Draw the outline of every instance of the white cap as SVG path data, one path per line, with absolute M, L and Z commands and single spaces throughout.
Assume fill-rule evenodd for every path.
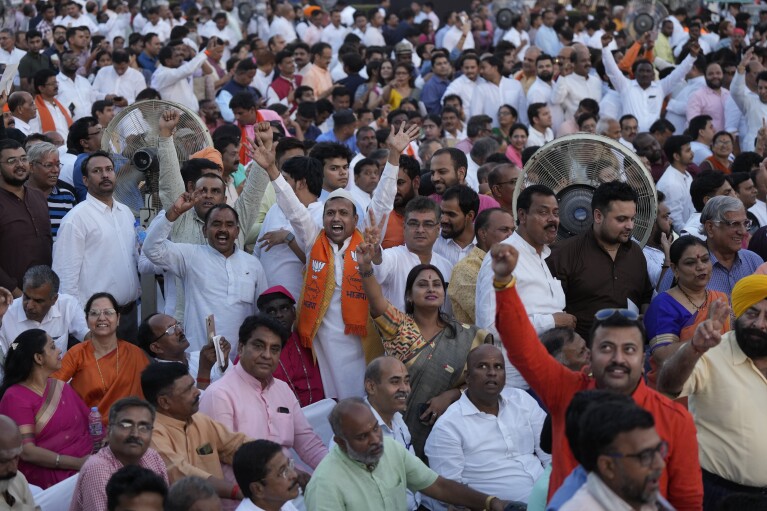
M 336 198 L 343 198 L 348 200 L 354 204 L 356 203 L 351 193 L 346 190 L 342 188 L 338 188 L 329 194 L 325 202 L 329 201 Z

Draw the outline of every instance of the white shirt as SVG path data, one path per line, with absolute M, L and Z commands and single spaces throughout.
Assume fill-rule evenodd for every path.
M 670 165 L 664 172 L 656 185 L 657 190 L 662 191 L 666 198 L 665 203 L 669 207 L 674 229 L 678 233 L 685 224 L 695 210 L 693 206 L 689 190 L 692 182 L 692 177 L 687 171 L 681 172 Z
M 253 252 L 255 256 L 259 258 L 265 271 L 269 287 L 280 285 L 284 286 L 293 296 L 297 300 L 301 293 L 303 286 L 303 275 L 304 265 L 286 243 L 274 246 L 268 251 L 264 251 L 257 242 Z M 295 235 L 295 232 L 287 218 L 278 205 L 275 204 L 270 208 L 265 217 L 260 232 L 260 236 L 273 231 L 284 229 L 289 231 Z M 317 225 L 322 226 L 323 203 L 316 201 L 308 205 L 307 209 Z
M 507 104 L 514 107 L 517 111 L 520 117 L 524 117 L 520 122 L 526 123 L 526 115 L 527 103 L 524 90 L 521 84 L 518 80 L 503 77 L 498 85 L 485 81 L 484 83 L 478 84 L 472 96 L 469 111 L 472 116 L 485 114 L 491 117 L 493 126 L 499 127 L 497 114 L 500 105 Z
M 755 144 L 755 139 L 745 139 L 749 132 L 747 116 L 743 115 L 732 94 L 726 99 L 724 108 L 725 122 L 724 130 L 738 136 L 742 151 L 752 151 Z M 755 97 L 758 101 L 758 95 L 745 87 L 745 97 Z
M 694 154 L 693 159 L 693 163 L 698 166 L 707 158 L 714 155 L 709 146 L 697 141 L 692 141 L 690 144 L 692 150 Z
M 680 232 L 680 236 L 688 235 L 692 235 L 697 237 L 704 241 L 708 238 L 706 235 L 700 233 L 701 224 L 700 219 L 702 214 L 699 212 L 693 212 L 686 223 L 683 227 Z
M 531 125 L 529 128 L 529 134 L 527 142 L 525 147 L 540 147 L 553 140 L 554 138 L 553 130 L 550 128 L 546 128 L 546 131 L 542 133 L 533 127 Z
M 543 103 L 549 106 L 552 117 L 552 126 L 560 126 L 564 120 L 564 112 L 562 106 L 558 104 L 554 104 L 552 101 L 553 85 L 545 82 L 539 78 L 537 78 L 531 85 L 527 92 L 525 109 L 530 105 L 536 103 Z M 525 112 L 525 118 L 528 117 Z
M 640 87 L 636 80 L 629 80 L 620 70 L 611 52 L 605 51 L 602 55 L 602 60 L 613 87 L 621 94 L 623 101 L 623 114 L 633 114 L 637 119 L 639 132 L 646 132 L 655 121 L 659 119 L 664 99 L 672 90 L 676 84 L 683 80 L 694 64 L 695 59 L 691 54 L 680 64 L 665 79 L 653 81 L 647 89 Z
M 0 64 L 8 64 L 19 63 L 22 58 L 27 52 L 20 49 L 15 46 L 12 51 L 8 52 L 1 48 L 0 49 Z
M 367 211 L 367 209 L 372 199 L 371 195 L 364 191 L 354 184 L 350 184 L 352 185 L 345 188 L 350 192 L 356 203 L 361 207 L 363 211 Z M 353 172 L 350 172 L 351 175 Z M 351 179 L 349 182 L 351 183 Z
M 135 100 L 136 96 L 147 87 L 146 81 L 141 72 L 129 66 L 123 75 L 118 75 L 113 66 L 108 66 L 99 70 L 93 82 L 93 89 L 100 94 L 113 94 L 125 98 L 131 105 Z
M 147 22 L 143 27 L 140 32 L 143 36 L 149 33 L 154 33 L 157 35 L 161 42 L 165 43 L 170 37 L 171 30 L 171 26 L 163 19 L 159 19 L 156 25 L 154 25 L 150 22 Z
M 133 214 L 128 207 L 115 200 L 111 208 L 88 193 L 85 201 L 78 204 L 63 217 L 53 249 L 53 261 L 52 268 L 61 279 L 60 292 L 75 296 L 83 307 L 92 295 L 98 292 L 109 291 L 121 306 L 131 303 L 140 296 L 140 288 L 137 270 L 138 254 Z
M 294 25 L 288 19 L 278 16 L 274 16 L 272 23 L 270 25 L 270 32 L 269 37 L 272 37 L 276 35 L 282 35 L 287 43 L 291 43 L 298 38 Z
M 41 129 L 39 119 L 37 116 L 33 118 L 27 123 L 17 117 L 13 116 L 15 128 L 22 132 L 24 135 L 28 136 L 33 133 L 37 133 L 41 132 Z
M 736 104 L 745 118 L 747 128 L 747 132 L 739 134 L 740 143 L 742 151 L 753 151 L 758 130 L 762 127 L 762 120 L 767 117 L 767 104 L 763 103 L 757 94 L 747 94 L 748 90 L 745 84 L 745 74 L 736 73 L 731 85 L 731 98 Z
M 422 263 L 420 258 L 408 249 L 406 244 L 382 250 L 382 264 L 374 266 L 375 277 L 381 286 L 384 297 L 399 310 L 405 311 L 405 295 L 407 278 L 412 268 Z M 448 260 L 433 251 L 430 263 L 439 269 L 443 276 L 445 283 L 449 282 L 452 272 L 452 266 Z
M 623 108 L 621 95 L 616 91 L 608 87 L 604 90 L 603 88 L 603 94 L 602 99 L 599 104 L 600 108 L 600 117 L 609 117 L 618 120 L 622 117 Z
M 654 289 L 656 289 L 662 272 L 662 265 L 665 259 L 665 255 L 663 251 L 653 247 L 648 244 L 642 248 L 642 251 L 647 263 L 647 268 L 648 276 Z M 654 290 L 653 297 L 657 294 Z
M 544 465 L 551 463 L 551 455 L 544 452 L 540 447 L 540 435 L 546 414 L 529 394 L 519 389 L 507 389 L 499 397 L 498 416 L 479 411 L 469 398 L 468 393 L 463 393 L 458 401 L 452 404 L 436 422 L 425 444 L 424 451 L 429 460 L 429 466 L 442 477 L 465 484 L 476 490 L 507 500 L 527 502 L 535 482 L 544 472 Z
M 66 140 L 69 132 L 69 127 L 67 119 L 61 110 L 57 105 L 46 100 L 42 100 L 47 109 L 54 123 L 56 131 Z M 39 110 L 35 120 L 41 127 L 40 115 Z M 61 105 L 67 110 L 67 105 Z
M 75 108 L 72 117 L 73 121 L 91 115 L 91 109 L 93 102 L 104 98 L 106 94 L 97 92 L 88 80 L 81 76 L 76 74 L 74 81 L 62 73 L 58 73 L 57 78 L 59 87 L 58 100 L 65 108 L 69 109 L 69 105 L 73 104 Z M 102 69 L 99 74 L 104 71 Z
M 263 509 L 256 505 L 249 499 L 243 499 L 234 511 L 264 511 Z M 282 507 L 281 505 L 280 511 L 298 511 L 296 507 L 291 503 L 293 502 L 287 501 Z
M 152 263 L 182 279 L 184 285 L 186 332 L 193 349 L 198 350 L 207 342 L 205 319 L 209 314 L 215 314 L 217 334 L 222 335 L 232 342 L 238 339 L 238 330 L 244 319 L 257 312 L 256 299 L 267 288 L 266 275 L 258 259 L 236 247 L 232 255 L 227 258 L 209 245 L 174 243 L 167 239 L 172 229 L 172 224 L 163 213 L 159 213 L 149 226 L 142 251 Z
M 337 54 L 339 49 L 343 43 L 344 39 L 350 30 L 342 25 L 337 28 L 331 23 L 324 28 L 320 39 L 321 41 L 331 45 L 332 50 L 334 54 Z
M 465 247 L 461 247 L 456 243 L 454 239 L 447 239 L 440 235 L 434 244 L 433 251 L 448 261 L 451 266 L 451 270 L 456 264 L 470 253 L 476 245 L 476 239 L 475 239 Z
M 68 28 L 85 26 L 90 30 L 91 34 L 97 34 L 97 28 L 96 24 L 92 21 L 90 17 L 84 14 L 82 14 L 76 18 L 69 16 L 63 17 L 57 17 L 54 21 L 54 25 L 62 25 Z
M 2 319 L 2 324 L 0 328 L 0 347 L 3 353 L 7 353 L 9 345 L 23 332 L 30 329 L 43 329 L 51 336 L 57 346 L 64 354 L 67 350 L 69 334 L 82 341 L 89 330 L 82 307 L 75 296 L 60 293 L 57 300 L 52 306 L 41 322 L 28 319 L 24 310 L 22 298 L 15 299 Z
M 442 47 L 449 53 L 456 47 L 463 33 L 460 28 L 454 25 L 447 30 L 444 37 Z M 462 51 L 475 48 L 475 43 L 472 32 L 469 31 L 465 39 L 462 49 Z
M 156 89 L 163 98 L 172 98 L 172 100 L 185 106 L 195 112 L 199 110 L 199 103 L 194 92 L 191 82 L 191 77 L 194 72 L 201 67 L 208 57 L 204 52 L 200 52 L 191 60 L 184 63 L 177 68 L 169 68 L 159 64 L 152 77 L 151 83 L 151 87 Z
M 380 29 L 372 26 L 368 24 L 362 40 L 365 45 L 369 47 L 372 46 L 378 46 L 382 47 L 386 46 L 385 40 Z
M 251 83 L 251 85 L 258 90 L 262 97 L 267 97 L 267 89 L 271 84 L 273 80 L 275 73 L 273 69 L 268 76 L 261 69 L 257 69 L 254 78 Z
M 621 137 L 619 140 L 620 143 L 626 147 L 633 151 L 635 151 L 634 145 L 630 142 Z
M 667 105 L 666 119 L 670 121 L 676 127 L 675 134 L 679 135 L 684 132 L 690 119 L 687 119 L 687 105 L 693 93 L 705 86 L 705 76 L 699 76 L 686 81 L 682 80 L 675 88 Z
M 761 227 L 762 226 L 767 226 L 767 204 L 763 201 L 756 199 L 756 202 L 748 211 L 752 213 L 757 219 Z
M 591 98 L 598 102 L 602 99 L 602 81 L 596 76 L 590 75 L 586 78 L 575 73 L 566 76 L 560 77 L 555 83 L 552 89 L 551 103 L 561 105 L 564 111 L 564 115 L 566 119 L 573 118 L 581 100 Z
M 474 92 L 479 84 L 484 83 L 484 79 L 478 77 L 476 81 L 472 81 L 464 75 L 461 75 L 449 84 L 442 97 L 442 101 L 444 104 L 444 98 L 455 93 L 461 98 L 463 107 L 467 118 L 471 116 L 469 113 Z M 499 106 L 501 104 L 496 104 L 496 111 Z

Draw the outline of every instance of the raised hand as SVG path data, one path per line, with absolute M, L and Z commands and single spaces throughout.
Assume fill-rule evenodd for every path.
M 375 251 L 374 245 L 371 244 L 365 241 L 364 241 L 358 245 L 356 251 L 357 262 L 360 270 L 361 271 L 369 270 L 372 266 L 372 262 L 374 257 Z
M 509 281 L 517 263 L 519 254 L 517 250 L 512 245 L 499 243 L 491 248 L 490 256 L 492 257 L 492 267 L 497 281 Z
M 708 319 L 699 324 L 695 331 L 692 339 L 690 343 L 692 348 L 699 353 L 705 353 L 709 349 L 718 345 L 721 341 L 722 334 L 721 333 L 723 327 L 730 319 L 730 308 L 726 300 L 717 299 L 710 305 L 709 310 Z
M 414 124 L 407 127 L 402 123 L 398 131 L 395 131 L 393 125 L 390 129 L 390 134 L 386 141 L 386 145 L 390 151 L 389 162 L 393 165 L 399 165 L 399 157 L 412 141 L 416 140 L 420 133 L 420 128 Z M 391 160 L 396 159 L 396 163 Z
M 666 260 L 669 260 L 670 250 L 671 245 L 673 241 L 671 234 L 661 233 L 660 243 L 665 256 L 666 256 Z
M 167 213 L 166 216 L 170 221 L 174 221 L 184 213 L 192 209 L 196 203 L 200 201 L 202 197 L 202 193 L 201 190 L 195 190 L 192 192 L 183 192 L 178 198 Z
M 606 33 L 601 36 L 601 39 L 602 47 L 605 48 L 612 42 L 613 38 L 612 34 L 606 32 Z
M 701 53 L 701 49 L 700 45 L 696 40 L 689 45 L 689 53 L 695 58 L 697 58 Z
M 370 224 L 365 229 L 363 235 L 366 242 L 369 243 L 375 247 L 380 246 L 382 238 L 381 235 L 382 231 L 388 217 L 388 215 L 384 215 L 381 220 L 377 224 L 374 212 L 371 208 L 369 211 Z
M 173 108 L 169 108 L 160 114 L 159 123 L 159 128 L 160 136 L 166 138 L 172 136 L 173 133 L 180 120 L 180 115 L 179 111 Z
M 291 232 L 285 229 L 281 229 L 265 233 L 258 241 L 260 249 L 261 247 L 266 253 L 272 248 L 278 245 L 285 243 L 286 238 Z
M 7 289 L 3 287 L 0 287 L 0 318 L 2 318 L 7 311 L 14 299 L 13 294 Z

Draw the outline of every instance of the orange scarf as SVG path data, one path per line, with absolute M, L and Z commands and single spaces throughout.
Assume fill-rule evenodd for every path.
M 298 333 L 304 347 L 311 348 L 315 336 L 333 297 L 335 286 L 335 255 L 323 228 L 311 250 L 298 310 Z M 341 302 L 343 322 L 345 326 L 344 333 L 363 337 L 367 335 L 367 328 L 369 309 L 356 262 L 356 247 L 364 240 L 359 231 L 355 229 L 347 249 L 343 257 L 344 261 Z
M 50 131 L 55 131 L 56 129 L 55 123 L 44 99 L 40 94 L 36 95 L 34 100 L 41 123 L 41 129 L 43 133 Z M 73 121 L 69 113 L 58 100 L 54 98 L 55 105 L 60 109 L 67 121 L 67 127 L 71 126 Z

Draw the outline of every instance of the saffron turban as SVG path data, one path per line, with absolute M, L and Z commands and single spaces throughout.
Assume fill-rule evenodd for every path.
M 737 282 L 733 289 L 731 294 L 732 308 L 736 318 L 740 316 L 757 303 L 767 298 L 767 275 L 755 274 L 743 278 Z
M 207 147 L 193 154 L 190 158 L 198 158 L 205 159 L 209 160 L 217 165 L 223 169 L 223 162 L 221 154 L 219 151 L 211 147 Z

